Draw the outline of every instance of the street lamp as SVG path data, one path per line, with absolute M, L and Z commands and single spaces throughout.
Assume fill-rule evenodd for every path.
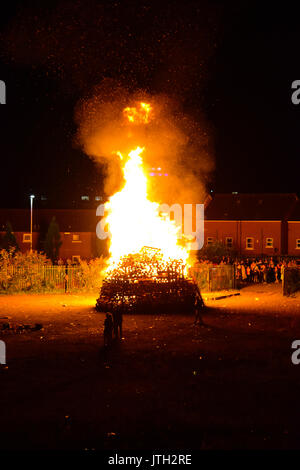
M 30 195 L 30 206 L 31 210 L 30 223 L 30 231 L 31 235 L 30 242 L 30 252 L 32 252 L 32 223 L 33 207 L 33 200 L 35 197 L 34 195 Z

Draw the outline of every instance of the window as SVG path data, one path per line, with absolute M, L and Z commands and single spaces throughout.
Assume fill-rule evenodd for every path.
M 71 241 L 75 242 L 79 242 L 80 240 L 79 234 L 73 234 L 73 240 Z
M 80 259 L 80 255 L 73 255 L 72 258 L 72 263 L 77 263 L 79 264 L 81 257 Z
M 273 238 L 266 238 L 266 248 L 273 248 Z
M 207 245 L 212 245 L 213 243 L 213 237 L 207 237 Z
M 228 248 L 232 248 L 233 244 L 233 238 L 231 237 L 226 237 L 226 247 Z
M 300 249 L 300 239 L 296 239 L 296 249 Z
M 31 241 L 31 236 L 30 232 L 29 234 L 24 233 L 23 236 L 23 243 L 30 243 Z
M 254 249 L 254 241 L 253 237 L 247 237 L 246 240 L 246 249 L 250 250 Z
M 89 201 L 89 196 L 85 195 L 83 195 L 82 197 L 81 195 L 81 200 L 84 200 Z

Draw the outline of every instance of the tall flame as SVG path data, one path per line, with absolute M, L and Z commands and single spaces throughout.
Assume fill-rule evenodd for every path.
M 174 221 L 159 212 L 159 204 L 149 200 L 148 192 L 147 177 L 144 171 L 142 155 L 144 149 L 138 146 L 125 157 L 120 151 L 116 152 L 120 158 L 125 182 L 123 189 L 112 196 L 104 207 L 108 213 L 106 220 L 111 234 L 109 251 L 111 256 L 110 265 L 118 262 L 122 256 L 140 252 L 144 246 L 160 249 L 164 258 L 182 259 L 186 263 L 188 256 L 188 250 L 178 244 L 180 227 L 176 226 Z M 132 108 L 125 108 L 124 114 L 130 122 L 140 121 L 147 122 L 151 111 L 151 106 L 146 103 L 140 103 L 140 109 Z

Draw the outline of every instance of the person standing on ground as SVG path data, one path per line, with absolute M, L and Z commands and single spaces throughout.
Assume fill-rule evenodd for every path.
M 111 345 L 112 341 L 113 323 L 113 322 L 111 314 L 107 313 L 106 316 L 104 323 L 104 346 L 107 347 Z
M 114 307 L 113 314 L 113 326 L 115 339 L 122 339 L 122 332 L 123 312 L 124 308 L 123 301 L 124 300 L 120 301 L 116 307 Z
M 119 306 L 117 310 L 117 338 L 119 333 L 119 339 L 122 340 L 122 327 L 123 319 L 124 305 L 124 301 L 122 298 L 122 302 L 119 305 Z
M 67 293 L 68 289 L 68 282 L 69 280 L 68 271 L 66 268 L 65 272 L 64 281 L 65 293 Z
M 197 294 L 196 295 L 195 301 L 194 303 L 195 319 L 194 324 L 197 325 L 204 325 L 204 322 L 202 316 L 202 310 L 204 306 L 204 303 L 201 295 Z

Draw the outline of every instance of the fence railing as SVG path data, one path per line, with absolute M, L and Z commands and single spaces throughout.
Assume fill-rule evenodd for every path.
M 203 263 L 203 264 L 196 265 L 190 269 L 190 274 L 196 281 L 199 287 L 202 292 L 207 292 L 223 290 L 232 289 L 236 288 L 235 273 L 235 265 L 217 265 L 207 264 Z
M 84 270 L 81 265 L 75 266 L 32 265 L 29 267 L 10 265 L 0 270 L 0 293 L 8 292 L 31 291 L 36 292 L 51 291 L 55 292 L 89 290 L 100 287 L 101 283 L 101 266 L 96 267 L 93 271 Z M 196 281 L 201 291 L 206 292 L 235 288 L 235 270 L 233 265 L 217 265 L 199 264 L 190 269 L 190 274 Z
M 282 291 L 283 295 L 288 296 L 300 290 L 300 267 L 285 267 L 283 275 L 282 286 Z
M 81 266 L 61 266 L 43 265 L 31 266 L 30 268 L 12 265 L 1 269 L 0 274 L 0 292 L 36 291 L 70 291 L 86 289 L 92 289 L 95 284 L 94 279 L 86 273 Z M 99 268 L 99 280 L 101 277 L 101 271 Z

